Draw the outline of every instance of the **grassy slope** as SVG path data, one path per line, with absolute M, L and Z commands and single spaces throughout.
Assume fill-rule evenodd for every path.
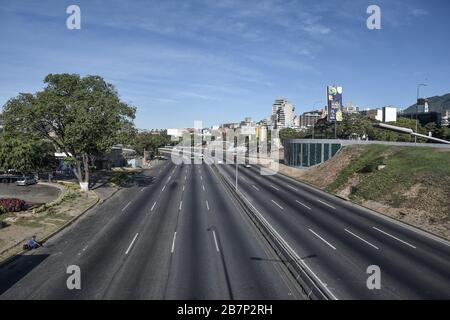
M 327 186 L 327 191 L 338 192 L 354 174 L 359 176 L 360 180 L 350 197 L 354 200 L 372 200 L 377 201 L 381 200 L 395 207 L 403 205 L 407 202 L 411 202 L 411 198 L 406 198 L 405 193 L 415 185 L 420 184 L 429 189 L 435 189 L 449 195 L 450 191 L 450 152 L 422 147 L 403 147 L 380 145 L 366 145 L 359 157 L 352 160 L 350 164 L 341 170 L 334 182 Z M 435 199 L 443 205 L 448 205 L 447 209 L 450 213 L 449 197 L 442 199 Z M 375 168 L 380 164 L 386 164 L 386 168 L 379 171 Z

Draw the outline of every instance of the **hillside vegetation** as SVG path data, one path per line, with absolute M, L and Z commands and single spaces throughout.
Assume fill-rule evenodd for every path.
M 441 113 L 446 110 L 450 110 L 450 93 L 448 93 L 441 96 L 439 96 L 429 97 L 428 100 L 429 110 L 433 112 L 439 112 Z M 407 113 L 415 113 L 416 108 L 416 104 L 411 105 L 413 106 L 408 107 L 405 111 Z

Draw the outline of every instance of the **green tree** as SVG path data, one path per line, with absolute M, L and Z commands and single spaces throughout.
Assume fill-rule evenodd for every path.
M 296 130 L 292 128 L 284 128 L 279 131 L 279 136 L 280 140 L 293 139 L 300 139 L 305 138 L 306 134 L 303 132 Z
M 22 133 L 31 135 L 38 139 L 45 139 L 51 141 L 59 151 L 63 152 L 70 156 L 74 173 L 82 187 L 89 182 L 89 161 L 91 157 L 106 153 L 114 144 L 121 143 L 133 128 L 132 121 L 135 115 L 135 108 L 128 105 L 120 100 L 117 92 L 111 84 L 107 83 L 99 76 L 91 76 L 81 77 L 75 74 L 50 74 L 43 79 L 46 86 L 43 90 L 33 94 L 20 94 L 16 97 L 11 99 L 5 104 L 3 117 L 6 131 L 12 134 Z
M 53 153 L 54 153 L 52 145 L 47 142 L 42 140 L 30 139 L 31 138 L 21 136 L 17 137 L 12 137 L 2 134 L 0 137 L 0 169 L 3 170 L 13 169 L 24 172 L 30 172 L 32 171 L 37 172 L 48 169 L 56 165 L 56 160 Z
M 166 130 L 162 130 L 160 133 L 142 132 L 138 133 L 134 138 L 132 145 L 137 152 L 142 155 L 144 149 L 148 151 L 152 151 L 153 154 L 158 154 L 158 148 L 168 145 L 172 145 L 171 137 L 168 135 Z

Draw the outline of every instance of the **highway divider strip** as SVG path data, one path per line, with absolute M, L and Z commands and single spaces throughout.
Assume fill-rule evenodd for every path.
M 238 190 L 236 191 L 233 183 L 221 173 L 215 165 L 211 167 L 218 173 L 218 177 L 226 188 L 244 211 L 276 252 L 298 283 L 308 298 L 314 300 L 339 300 L 327 287 L 314 273 L 288 244 L 244 195 Z

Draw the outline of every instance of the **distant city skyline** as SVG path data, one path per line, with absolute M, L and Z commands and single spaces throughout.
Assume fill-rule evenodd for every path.
M 297 2 L 272 0 L 254 1 L 225 0 L 221 1 L 196 0 L 187 2 L 173 1 L 108 1 L 107 5 L 100 1 L 20 1 L 4 0 L 0 9 L 0 38 L 3 44 L 0 48 L 0 106 L 20 92 L 34 92 L 43 89 L 43 78 L 49 73 L 71 73 L 100 75 L 115 86 L 123 101 L 137 106 L 136 127 L 144 129 L 192 127 L 194 120 L 202 120 L 205 127 L 228 122 L 239 122 L 249 115 L 256 121 L 269 117 L 274 100 L 282 96 L 294 104 L 296 115 L 326 105 L 326 86 L 335 84 L 343 87 L 344 105 L 350 101 L 361 107 L 380 107 L 392 105 L 401 110 L 415 103 L 417 83 L 428 83 L 421 90 L 423 96 L 441 95 L 449 92 L 450 85 L 448 55 L 450 44 L 447 40 L 450 23 L 447 17 L 450 7 L 448 1 L 376 1 L 382 12 L 382 30 L 368 30 L 366 26 L 367 8 L 372 2 L 364 0 L 346 0 L 335 2 L 322 0 Z M 66 25 L 66 7 L 76 3 L 81 9 L 81 30 L 67 30 Z

